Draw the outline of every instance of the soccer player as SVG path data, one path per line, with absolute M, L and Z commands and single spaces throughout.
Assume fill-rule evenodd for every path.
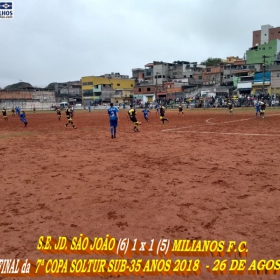
M 57 108 L 56 111 L 58 118 L 59 122 L 61 119 L 61 112 L 59 108 Z
M 110 126 L 111 138 L 116 138 L 116 129 L 118 125 L 118 119 L 119 121 L 118 113 L 118 109 L 112 105 L 114 104 L 112 103 L 110 103 L 110 108 L 108 109 L 108 113 L 110 122 Z
M 260 117 L 261 115 L 263 119 L 264 118 L 266 106 L 266 104 L 264 100 L 264 98 L 262 98 L 260 102 Z
M 33 109 L 33 113 L 36 113 L 36 107 L 34 105 Z
M 11 112 L 12 112 L 12 116 L 15 116 L 15 110 L 13 106 Z
M 229 99 L 227 105 L 229 110 L 229 114 L 232 115 L 233 113 L 233 108 L 232 110 L 233 106 L 231 99 Z
M 74 125 L 73 120 L 73 116 L 74 114 L 72 110 L 71 109 L 71 105 L 69 105 L 66 111 L 65 111 L 68 122 L 65 124 L 66 129 L 69 123 L 70 123 L 74 129 L 78 128 Z
M 130 109 L 128 111 L 127 115 L 132 122 L 134 123 L 134 128 L 132 129 L 136 132 L 139 132 L 138 127 L 138 125 L 141 125 L 141 122 L 138 122 L 136 116 L 136 111 L 133 107 L 133 105 L 130 105 Z
M 25 111 L 21 111 L 23 112 L 19 114 L 21 115 L 18 116 L 20 116 L 20 120 L 24 123 L 24 127 L 26 127 L 28 123 L 26 118 Z
M 168 122 L 170 121 L 166 118 L 165 117 L 165 107 L 161 105 L 159 108 L 160 112 L 160 119 L 164 125 L 164 121 L 168 121 Z
M 20 109 L 17 105 L 15 108 L 16 112 L 17 115 L 20 116 Z
M 144 115 L 145 120 L 148 121 L 149 121 L 148 114 L 149 112 L 150 114 L 150 110 L 149 109 L 146 109 L 142 110 L 142 111 Z
M 256 117 L 258 116 L 258 112 L 260 116 L 261 114 L 260 107 L 260 103 L 258 100 L 255 102 L 256 113 Z
M 3 117 L 5 121 L 8 121 L 7 112 L 5 108 L 3 106 L 2 113 Z
M 157 114 L 158 114 L 159 106 L 159 104 L 157 104 L 155 105 L 156 113 Z
M 182 113 L 183 117 L 184 116 L 183 107 L 181 104 L 178 106 L 179 113 L 178 111 L 178 114 Z

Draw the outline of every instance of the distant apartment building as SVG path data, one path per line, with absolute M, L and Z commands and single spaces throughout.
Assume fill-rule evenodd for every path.
M 227 57 L 223 65 L 223 72 L 221 84 L 224 85 L 229 86 L 233 85 L 233 81 L 234 77 L 238 72 L 240 69 L 241 73 L 246 67 L 244 66 L 246 61 L 237 57 L 231 56 L 229 57 Z
M 262 25 L 260 30 L 253 31 L 252 46 L 253 47 L 260 45 L 268 44 L 271 40 L 278 39 L 280 40 L 280 27 L 278 27 L 274 28 L 273 26 L 269 25 Z
M 82 95 L 81 84 L 79 80 L 75 80 L 77 81 L 70 81 L 66 82 L 54 83 L 54 84 L 56 99 L 57 102 L 66 101 L 70 102 L 71 103 L 81 103 L 82 101 Z
M 209 84 L 216 85 L 220 85 L 222 81 L 222 73 L 223 73 L 222 69 L 223 69 L 221 65 L 217 65 L 219 66 L 208 66 L 202 71 L 202 75 L 203 85 L 211 85 Z
M 82 88 L 82 94 L 83 104 L 86 106 L 94 102 L 102 100 L 102 97 L 105 97 L 104 102 L 109 102 L 109 97 L 111 100 L 111 102 L 116 102 L 121 103 L 125 101 L 130 99 L 133 94 L 134 87 L 135 83 L 135 79 L 129 79 L 129 76 L 125 75 L 121 75 L 120 73 L 112 73 L 110 74 L 105 74 L 101 76 L 87 76 L 81 78 Z
M 272 66 L 271 67 L 271 93 L 274 94 L 280 94 L 280 63 Z
M 268 66 L 273 65 L 277 55 L 278 54 L 280 53 L 280 40 L 278 39 L 274 39 L 264 44 L 257 45 L 253 47 L 246 51 L 246 64 L 263 64 L 264 60 L 264 55 L 265 57 L 265 62 L 266 66 Z

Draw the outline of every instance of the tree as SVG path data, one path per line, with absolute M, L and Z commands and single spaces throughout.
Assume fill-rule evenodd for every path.
M 19 82 L 11 85 L 6 86 L 4 89 L 9 91 L 18 90 L 22 90 L 28 88 L 32 88 L 33 86 L 29 83 L 23 82 Z
M 212 57 L 208 58 L 208 59 L 201 62 L 201 65 L 212 66 L 214 66 L 219 65 L 223 63 L 223 60 L 220 58 L 213 58 Z
M 45 89 L 50 90 L 55 90 L 55 84 L 57 83 L 54 82 L 52 83 L 51 83 L 46 87 L 45 88 Z

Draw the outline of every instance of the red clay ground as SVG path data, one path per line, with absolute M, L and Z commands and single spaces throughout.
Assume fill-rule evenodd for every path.
M 0 231 L 1 237 L 0 258 L 28 258 L 35 261 L 39 258 L 52 258 L 36 250 L 38 239 L 40 235 L 66 236 L 71 239 L 81 233 L 91 237 L 104 237 L 108 233 L 118 239 L 126 237 L 143 241 L 164 238 L 176 239 L 223 240 L 248 241 L 249 259 L 280 259 L 280 215 L 279 211 L 280 171 L 280 149 L 279 145 L 280 127 L 280 110 L 268 110 L 266 119 L 255 118 L 253 110 L 235 110 L 233 116 L 229 116 L 226 109 L 218 110 L 185 110 L 185 117 L 178 115 L 177 111 L 166 111 L 170 122 L 162 125 L 154 110 L 150 116 L 150 123 L 145 122 L 139 111 L 138 118 L 142 123 L 139 134 L 132 131 L 132 123 L 126 119 L 125 111 L 120 111 L 120 121 L 116 140 L 110 138 L 108 118 L 105 111 L 99 112 L 76 112 L 74 121 L 78 129 L 64 128 L 65 116 L 59 122 L 55 113 L 27 113 L 29 123 L 26 129 L 18 118 L 9 116 L 9 122 L 0 121 L 0 154 L 1 158 L 0 173 Z M 205 264 L 213 265 L 215 258 L 200 258 L 203 264 L 202 273 L 197 279 L 274 279 L 278 276 L 223 276 L 215 277 L 206 271 Z M 165 278 L 178 279 L 179 275 Z M 128 279 L 139 279 L 131 275 Z M 43 279 L 53 279 L 50 275 Z

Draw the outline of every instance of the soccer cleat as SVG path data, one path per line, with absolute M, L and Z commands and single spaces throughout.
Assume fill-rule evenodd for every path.
M 65 126 L 66 129 L 67 127 L 67 125 L 63 125 Z
M 114 135 L 114 138 L 116 138 L 116 135 Z
M 169 122 L 169 120 L 167 118 L 166 120 Z
M 112 140 L 114 137 L 112 133 L 111 136 Z

